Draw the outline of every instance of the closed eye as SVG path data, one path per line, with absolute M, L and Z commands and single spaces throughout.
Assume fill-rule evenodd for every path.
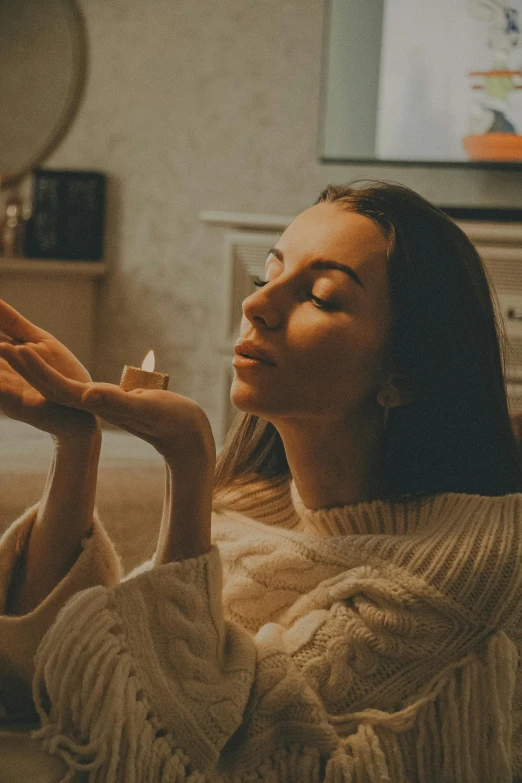
M 314 295 L 310 295 L 310 297 L 320 309 L 332 311 L 338 309 L 336 305 L 332 303 L 325 300 L 320 299 Z
M 321 299 L 314 295 L 310 293 L 310 299 L 315 303 L 318 308 L 325 310 L 334 310 L 338 307 L 334 304 L 325 300 Z M 257 276 L 253 278 L 253 282 L 256 287 L 262 287 L 266 285 L 270 281 L 263 280 Z

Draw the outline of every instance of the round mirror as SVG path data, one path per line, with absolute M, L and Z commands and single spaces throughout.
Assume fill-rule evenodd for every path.
M 73 118 L 79 103 L 86 75 L 86 36 L 81 14 L 74 0 L 0 0 L 0 184 L 4 186 L 14 183 L 47 157 L 63 137 Z

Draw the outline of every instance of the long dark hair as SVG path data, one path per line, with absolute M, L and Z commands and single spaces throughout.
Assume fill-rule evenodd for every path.
M 390 242 L 388 273 L 392 307 L 392 326 L 388 343 L 389 354 L 397 371 L 415 396 L 412 403 L 390 410 L 382 444 L 382 499 L 393 500 L 451 492 L 497 496 L 522 491 L 522 471 L 508 409 L 504 368 L 506 341 L 496 301 L 479 255 L 468 237 L 448 216 L 406 186 L 382 182 L 356 182 L 346 186 L 327 186 L 315 203 L 331 202 L 375 220 Z M 274 425 L 254 415 L 239 411 L 231 427 L 216 466 L 215 494 L 230 486 L 290 474 L 283 443 Z

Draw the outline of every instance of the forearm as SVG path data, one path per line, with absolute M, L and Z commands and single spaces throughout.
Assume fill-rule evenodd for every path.
M 101 430 L 98 423 L 93 430 L 66 440 L 56 440 L 53 458 L 42 497 L 28 543 L 21 581 L 10 594 L 7 610 L 9 614 L 24 614 L 35 608 L 67 574 L 81 552 L 81 540 L 89 535 L 92 524 L 95 499 L 98 464 L 101 445 Z
M 212 495 L 214 480 L 214 465 L 202 456 L 201 458 L 187 459 L 182 467 L 172 465 L 166 462 L 166 475 L 164 508 L 157 549 L 154 558 L 154 566 L 198 556 L 210 550 L 211 546 L 210 524 L 212 505 Z

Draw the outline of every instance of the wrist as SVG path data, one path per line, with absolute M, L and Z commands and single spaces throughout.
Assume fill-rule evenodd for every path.
M 56 448 L 61 450 L 71 448 L 75 449 L 81 447 L 101 445 L 102 436 L 101 423 L 98 417 L 92 416 L 90 421 L 86 420 L 80 427 L 76 427 L 69 431 L 62 431 L 52 435 L 52 439 Z
M 156 446 L 157 451 L 163 456 L 168 470 L 175 474 L 189 474 L 193 471 L 203 472 L 210 471 L 214 474 L 216 459 L 216 450 L 215 443 L 210 426 L 206 428 L 197 430 L 190 436 L 189 444 L 180 449 L 179 443 L 162 442 Z
M 195 449 L 186 450 L 183 455 L 176 454 L 174 455 L 162 451 L 162 455 L 165 461 L 166 468 L 172 478 L 178 481 L 187 481 L 191 482 L 197 480 L 210 476 L 214 477 L 216 461 L 215 453 L 202 449 Z
M 166 502 L 154 563 L 158 565 L 200 556 L 211 549 L 211 521 L 214 478 L 214 463 L 208 459 L 187 459 L 184 465 L 174 468 L 167 462 L 167 490 Z

